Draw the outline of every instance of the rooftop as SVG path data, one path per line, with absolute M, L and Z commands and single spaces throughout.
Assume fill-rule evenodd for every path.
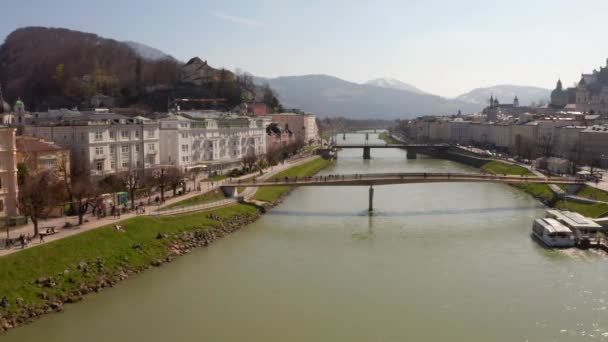
M 578 213 L 567 211 L 551 210 L 547 211 L 548 216 L 552 217 L 558 220 L 567 226 L 571 228 L 583 228 L 581 229 L 590 228 L 595 228 L 593 229 L 601 228 L 601 226 L 592 220 Z
M 17 151 L 22 152 L 50 152 L 55 151 L 66 150 L 52 142 L 47 141 L 35 137 L 23 136 L 16 136 L 16 147 Z
M 539 224 L 543 226 L 549 233 L 572 233 L 572 231 L 567 227 L 555 219 L 551 218 L 542 218 L 535 221 L 539 223 Z

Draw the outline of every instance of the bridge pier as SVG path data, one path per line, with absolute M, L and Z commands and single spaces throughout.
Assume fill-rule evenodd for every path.
M 238 196 L 238 188 L 233 186 L 222 186 L 221 189 L 224 194 L 227 198 L 233 198 Z
M 406 153 L 407 153 L 407 159 L 417 159 L 417 152 L 412 150 L 408 149 Z
M 373 210 L 373 203 L 374 189 L 372 185 L 370 185 L 369 192 L 369 204 L 368 211 L 371 213 Z
M 363 158 L 364 160 L 368 160 L 371 159 L 371 148 L 369 147 L 364 147 L 363 150 Z

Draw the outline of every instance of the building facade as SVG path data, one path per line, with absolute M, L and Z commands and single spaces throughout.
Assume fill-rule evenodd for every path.
M 43 117 L 31 125 L 25 127 L 25 134 L 56 142 L 60 146 L 70 148 L 72 168 L 74 172 L 84 173 L 94 177 L 98 177 L 122 171 L 153 169 L 159 166 L 160 160 L 160 138 L 158 122 L 140 117 L 131 118 L 117 114 L 107 113 L 81 113 L 73 115 L 47 120 Z
M 15 216 L 19 213 L 18 208 L 18 195 L 17 174 L 16 151 L 16 128 L 0 127 L 0 219 L 4 219 Z
M 295 135 L 291 131 L 279 126 L 277 123 L 271 123 L 266 126 L 266 143 L 268 151 L 278 150 L 296 142 Z
M 16 152 L 17 165 L 22 164 L 26 165 L 29 171 L 40 172 L 38 171 L 50 170 L 54 172 L 65 172 L 69 173 L 71 169 L 70 162 L 70 152 L 68 148 L 62 147 L 52 142 L 46 141 L 40 138 L 28 136 L 16 136 Z
M 243 157 L 249 154 L 261 155 L 266 153 L 266 133 L 263 120 L 249 117 L 242 117 L 226 115 L 222 116 L 195 116 L 191 114 L 182 113 L 180 114 L 172 114 L 168 117 L 160 120 L 160 134 L 162 143 L 160 149 L 160 160 L 162 164 L 182 167 L 186 170 L 198 169 L 209 171 L 220 171 L 239 166 Z
M 293 132 L 297 141 L 306 144 L 316 143 L 319 139 L 319 134 L 315 115 L 311 114 L 287 113 L 282 113 L 280 114 L 274 114 L 270 116 L 272 122 L 275 122 L 282 127 Z

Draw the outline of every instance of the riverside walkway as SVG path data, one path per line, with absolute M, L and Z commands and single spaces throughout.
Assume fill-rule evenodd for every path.
M 45 237 L 46 243 L 61 239 L 95 229 L 102 227 L 106 227 L 115 225 L 132 218 L 140 216 L 149 216 L 154 217 L 178 215 L 210 210 L 234 204 L 239 201 L 235 198 L 230 198 L 202 204 L 172 209 L 163 209 L 173 204 L 217 189 L 229 180 L 215 181 L 213 186 L 207 185 L 203 187 L 202 191 L 193 191 L 185 195 L 172 197 L 159 206 L 154 204 L 145 205 L 145 213 L 137 214 L 132 210 L 128 213 L 123 214 L 119 217 L 108 216 L 100 219 L 89 213 L 85 215 L 85 222 L 81 225 L 77 225 L 77 217 L 63 217 L 41 220 L 40 225 L 41 232 L 46 227 L 52 226 L 59 233 Z M 319 157 L 299 156 L 276 166 L 270 167 L 264 170 L 266 173 L 259 179 L 264 179 L 272 176 L 291 167 L 305 163 Z M 21 235 L 33 235 L 33 225 L 30 223 L 23 226 L 14 228 L 6 232 L 6 237 L 14 239 Z M 24 250 L 17 245 L 10 248 L 4 248 L 4 239 L 0 236 L 0 257 L 17 252 Z M 255 194 L 256 188 L 247 188 L 242 195 L 246 197 L 251 197 Z M 27 249 L 43 244 L 39 239 L 33 239 L 28 245 Z M 73 226 L 69 228 L 62 228 L 67 221 Z M 252 177 L 252 174 L 242 176 L 242 178 Z

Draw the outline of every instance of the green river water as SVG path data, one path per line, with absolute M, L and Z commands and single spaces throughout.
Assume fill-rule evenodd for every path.
M 453 183 L 382 186 L 375 188 L 375 214 L 367 215 L 367 187 L 311 187 L 296 189 L 282 203 L 249 227 L 162 267 L 142 274 L 102 293 L 87 297 L 83 302 L 67 306 L 65 312 L 51 315 L 0 337 L 0 341 L 90 342 L 115 341 L 511 341 L 608 341 L 608 260 L 600 252 L 554 251 L 541 248 L 530 236 L 532 219 L 544 216 L 544 207 L 530 196 L 506 185 Z M 404 150 L 372 149 L 372 161 L 363 161 L 361 150 L 342 150 L 336 165 L 322 174 L 380 172 L 477 172 L 472 168 L 449 161 L 423 158 L 408 161 Z M 348 135 L 347 142 L 362 141 L 363 135 Z

